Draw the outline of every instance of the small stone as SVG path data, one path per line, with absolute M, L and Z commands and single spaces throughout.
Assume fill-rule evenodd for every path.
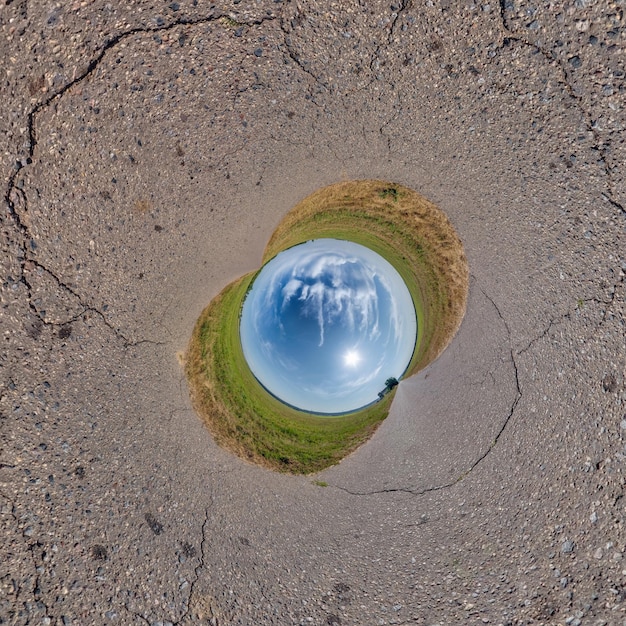
M 576 56 L 575 56 L 568 58 L 568 61 L 573 68 L 579 68 L 582 64 L 580 57 Z
M 257 48 L 256 50 L 255 48 L 254 55 L 257 57 L 261 57 L 263 53 L 263 52 L 262 48 Z
M 626 419 L 622 419 L 622 421 L 620 423 L 620 427 L 622 430 L 626 430 Z
M 105 546 L 99 544 L 95 544 L 97 545 L 92 546 L 91 553 L 93 559 L 98 560 L 106 560 L 108 556 L 108 552 Z
M 574 544 L 571 540 L 567 540 L 562 543 L 561 548 L 561 553 L 566 554 L 572 553 L 574 550 Z
M 602 384 L 604 390 L 610 393 L 614 392 L 617 388 L 617 380 L 614 374 L 611 373 L 606 375 L 603 379 Z
M 147 512 L 144 517 L 149 527 L 155 535 L 159 535 L 163 532 L 164 528 L 162 524 L 151 514 L 151 513 Z
M 602 559 L 603 555 L 603 550 L 602 548 L 598 548 L 594 553 L 594 558 L 599 559 L 597 560 Z
M 598 521 L 598 516 L 596 511 L 593 511 L 590 516 L 589 518 L 591 523 L 594 524 Z

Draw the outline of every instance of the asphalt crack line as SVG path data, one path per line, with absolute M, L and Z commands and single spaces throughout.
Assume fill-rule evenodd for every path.
M 392 38 L 395 33 L 396 27 L 403 13 L 408 9 L 412 7 L 412 0 L 401 0 L 399 8 L 396 11 L 395 17 L 392 19 L 387 43 L 390 45 L 392 44 Z
M 292 60 L 299 69 L 315 81 L 314 82 L 325 89 L 328 88 L 327 84 L 306 66 L 305 61 L 302 61 L 300 57 L 294 49 L 290 37 L 292 32 L 286 24 L 285 20 L 282 16 L 280 19 L 280 28 L 283 34 L 284 52 L 286 52 L 286 57 Z
M 15 535 L 20 536 L 19 520 L 16 511 L 17 506 L 15 500 L 4 493 L 0 491 L 0 497 L 5 499 L 10 505 L 10 514 L 13 519 L 15 527 Z M 11 575 L 11 581 L 15 597 L 13 601 L 16 604 L 23 590 L 18 581 Z M 25 541 L 27 550 L 29 548 L 28 543 Z M 25 539 L 23 533 L 20 538 Z M 10 466 L 4 465 L 4 467 L 13 467 L 15 466 Z
M 38 144 L 36 123 L 38 114 L 76 85 L 80 83 L 93 74 L 105 57 L 106 53 L 133 35 L 162 32 L 185 26 L 194 26 L 221 21 L 225 19 L 233 19 L 227 14 L 219 11 L 198 19 L 182 18 L 161 26 L 149 26 L 137 27 L 110 37 L 102 46 L 97 54 L 88 64 L 85 70 L 64 85 L 57 91 L 34 106 L 27 115 L 28 143 L 26 158 L 15 159 L 16 168 L 9 177 L 4 198 L 9 214 L 22 240 L 14 242 L 23 250 L 20 260 L 20 275 L 17 282 L 24 284 L 28 291 L 29 306 L 44 324 L 49 326 L 60 325 L 44 320 L 31 302 L 32 288 L 25 274 L 26 262 L 32 262 L 50 275 L 58 285 L 76 298 L 84 309 L 81 313 L 62 323 L 64 324 L 74 322 L 85 313 L 90 312 L 98 316 L 107 327 L 119 338 L 123 341 L 126 348 L 147 343 L 157 345 L 164 344 L 149 340 L 131 341 L 112 325 L 103 313 L 95 307 L 85 304 L 82 298 L 52 271 L 28 256 L 27 242 L 31 237 L 29 226 L 22 217 L 22 212 L 27 213 L 28 203 L 26 195 L 16 182 L 22 168 L 31 165 Z M 251 26 L 258 26 L 278 18 L 275 14 L 269 14 L 264 17 L 243 21 L 240 25 Z
M 540 341 L 548 335 L 553 328 L 563 323 L 567 320 L 571 320 L 572 311 L 568 311 L 559 317 L 550 319 L 548 325 L 539 335 L 535 337 L 523 348 L 517 351 L 517 355 L 519 356 L 525 353 L 536 343 Z M 589 302 L 591 300 L 585 300 L 585 302 Z
M 36 104 L 27 115 L 27 125 L 29 142 L 26 159 L 16 159 L 17 169 L 10 176 L 5 198 L 9 207 L 10 214 L 15 218 L 19 228 L 23 233 L 28 234 L 28 228 L 14 212 L 15 205 L 11 197 L 12 192 L 16 189 L 15 181 L 21 169 L 31 164 L 37 144 L 36 119 L 37 115 L 54 101 L 64 95 L 67 91 L 93 74 L 108 52 L 126 39 L 134 35 L 169 31 L 181 26 L 195 26 L 233 18 L 222 12 L 211 14 L 205 17 L 197 19 L 181 18 L 165 25 L 152 27 L 146 26 L 133 28 L 113 36 L 105 42 L 98 53 L 89 63 L 86 69 L 44 100 Z M 268 16 L 238 23 L 247 26 L 258 26 L 278 18 L 272 14 Z M 26 160 L 26 165 L 22 164 Z
M 399 118 L 403 109 L 403 104 L 400 92 L 393 89 L 394 92 L 397 98 L 396 102 L 397 106 L 393 114 L 382 123 L 379 128 L 379 134 L 386 140 L 388 157 L 391 157 L 392 153 L 392 135 L 385 132 L 387 127 Z
M 401 0 L 398 8 L 392 14 L 392 18 L 389 23 L 389 30 L 387 35 L 387 39 L 385 43 L 379 43 L 374 50 L 369 64 L 369 68 L 372 73 L 377 72 L 378 68 L 374 67 L 380 56 L 380 52 L 384 46 L 389 47 L 393 45 L 393 38 L 397 24 L 401 16 L 406 10 L 412 6 L 412 0 Z
M 194 569 L 194 579 L 190 584 L 188 598 L 185 609 L 179 620 L 173 623 L 176 626 L 182 623 L 189 615 L 191 611 L 192 604 L 195 586 L 199 579 L 200 571 L 205 567 L 206 551 L 205 545 L 207 542 L 207 537 L 206 533 L 209 520 L 209 506 L 205 510 L 205 518 L 202 525 L 201 530 L 200 553 L 198 563 Z
M 483 295 L 492 305 L 507 331 L 510 353 L 510 359 L 513 369 L 516 393 L 506 417 L 495 436 L 483 453 L 472 463 L 470 467 L 453 480 L 441 485 L 430 487 L 420 490 L 416 490 L 408 488 L 392 488 L 362 492 L 356 492 L 337 485 L 330 484 L 328 485 L 354 496 L 367 496 L 390 493 L 405 493 L 414 496 L 420 496 L 428 493 L 440 491 L 453 487 L 462 481 L 487 457 L 497 444 L 512 418 L 523 395 L 518 367 L 512 345 L 512 335 L 508 323 L 494 300 L 478 283 L 476 277 L 469 275 Z
M 606 321 L 610 310 L 613 306 L 615 302 L 619 286 L 625 282 L 623 277 L 621 280 L 613 285 L 610 299 L 604 302 L 605 306 L 602 319 L 600 325 Z
M 500 17 L 504 34 L 503 45 L 507 45 L 509 41 L 514 41 L 530 47 L 542 55 L 550 64 L 556 66 L 563 76 L 557 81 L 564 86 L 566 92 L 575 103 L 577 108 L 584 120 L 587 131 L 591 133 L 594 139 L 593 149 L 597 152 L 605 174 L 608 194 L 602 193 L 601 195 L 606 198 L 608 202 L 626 216 L 626 208 L 614 198 L 613 172 L 607 157 L 607 143 L 603 141 L 596 127 L 591 113 L 585 109 L 582 97 L 577 94 L 571 82 L 570 74 L 566 67 L 554 54 L 521 35 L 515 33 L 510 29 L 506 15 L 506 0 L 499 0 Z
M 575 311 L 567 311 L 561 315 L 551 319 L 546 327 L 539 335 L 535 337 L 523 348 L 517 351 L 515 355 L 519 356 L 525 353 L 535 344 L 547 336 L 553 328 L 567 321 L 571 321 L 573 315 Z M 605 307 L 602 314 L 602 319 L 598 322 L 597 327 L 606 322 L 607 316 L 615 301 L 618 287 L 624 281 L 622 280 L 611 287 L 611 297 L 605 300 L 598 298 L 588 298 L 579 300 L 577 308 L 582 309 L 587 303 L 594 303 Z
M 125 348 L 138 346 L 142 344 L 165 345 L 163 342 L 145 339 L 134 341 L 130 340 L 118 329 L 114 327 L 100 310 L 83 302 L 82 297 L 63 281 L 52 271 L 44 265 L 33 259 L 26 259 L 25 262 L 31 262 L 36 267 L 47 273 L 56 283 L 60 287 L 72 296 L 77 299 L 82 309 L 79 313 L 61 322 L 51 322 L 42 317 L 38 310 L 32 302 L 32 295 L 33 289 L 23 270 L 20 280 L 26 287 L 28 292 L 28 301 L 29 307 L 43 324 L 50 327 L 64 326 L 74 322 L 81 318 L 86 313 L 92 313 L 98 316 L 107 328 L 113 332 L 115 336 L 122 340 Z
M 150 620 L 149 620 L 141 614 L 134 611 L 133 611 L 126 606 L 124 606 L 124 607 L 129 614 L 139 619 L 150 626 L 151 624 Z

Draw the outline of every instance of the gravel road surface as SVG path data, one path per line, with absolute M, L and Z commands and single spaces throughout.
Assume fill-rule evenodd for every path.
M 3 0 L 0 9 L 1 340 L 0 363 L 0 625 L 315 625 L 626 624 L 626 317 L 624 276 L 626 271 L 626 28 L 623 1 L 578 0 L 569 2 L 412 0 L 217 1 L 40 2 Z M 465 245 L 471 276 L 467 314 L 457 336 L 437 362 L 400 386 L 390 415 L 369 442 L 340 464 L 316 476 L 293 477 L 250 466 L 217 447 L 191 408 L 180 360 L 199 312 L 232 279 L 259 266 L 264 246 L 281 218 L 304 196 L 335 181 L 375 177 L 408 185 L 438 205 L 450 217 Z

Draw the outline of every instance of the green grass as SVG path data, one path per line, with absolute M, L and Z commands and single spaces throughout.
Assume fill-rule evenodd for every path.
M 242 303 L 257 272 L 252 272 L 230 284 L 204 310 L 195 327 L 187 354 L 186 369 L 195 405 L 218 443 L 241 457 L 276 470 L 297 473 L 313 473 L 336 463 L 368 439 L 388 413 L 395 390 L 376 403 L 357 412 L 328 417 L 302 412 L 287 406 L 265 391 L 257 381 L 246 363 L 240 341 L 239 324 Z M 413 298 L 418 318 L 418 340 L 407 374 L 420 370 L 441 351 L 457 327 L 464 311 L 467 288 L 467 269 L 460 242 L 444 216 L 411 190 L 379 181 L 358 181 L 331 186 L 306 199 L 290 212 L 276 230 L 266 248 L 264 264 L 280 251 L 311 239 L 328 238 L 346 239 L 367 246 L 388 260 L 401 274 Z M 417 214 L 424 223 L 421 229 L 415 219 Z M 459 286 L 459 276 L 466 282 Z
M 308 473 L 318 471 L 337 462 L 366 439 L 388 412 L 392 394 L 380 402 L 358 412 L 334 417 L 323 417 L 298 411 L 285 405 L 269 394 L 259 385 L 245 361 L 239 337 L 239 313 L 242 300 L 254 275 L 252 272 L 228 286 L 205 310 L 197 323 L 188 354 L 187 371 L 194 389 L 194 399 L 218 443 L 249 460 L 281 470 L 296 473 Z

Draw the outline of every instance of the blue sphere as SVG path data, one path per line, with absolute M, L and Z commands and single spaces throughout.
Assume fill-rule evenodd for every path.
M 285 403 L 303 411 L 326 414 L 337 414 L 357 410 L 377 400 L 388 378 L 401 378 L 412 358 L 417 336 L 417 323 L 414 305 L 406 284 L 392 265 L 367 247 L 349 241 L 330 239 L 318 239 L 295 246 L 278 254 L 260 270 L 244 300 L 240 325 L 241 344 L 246 361 L 257 380 L 273 395 Z

